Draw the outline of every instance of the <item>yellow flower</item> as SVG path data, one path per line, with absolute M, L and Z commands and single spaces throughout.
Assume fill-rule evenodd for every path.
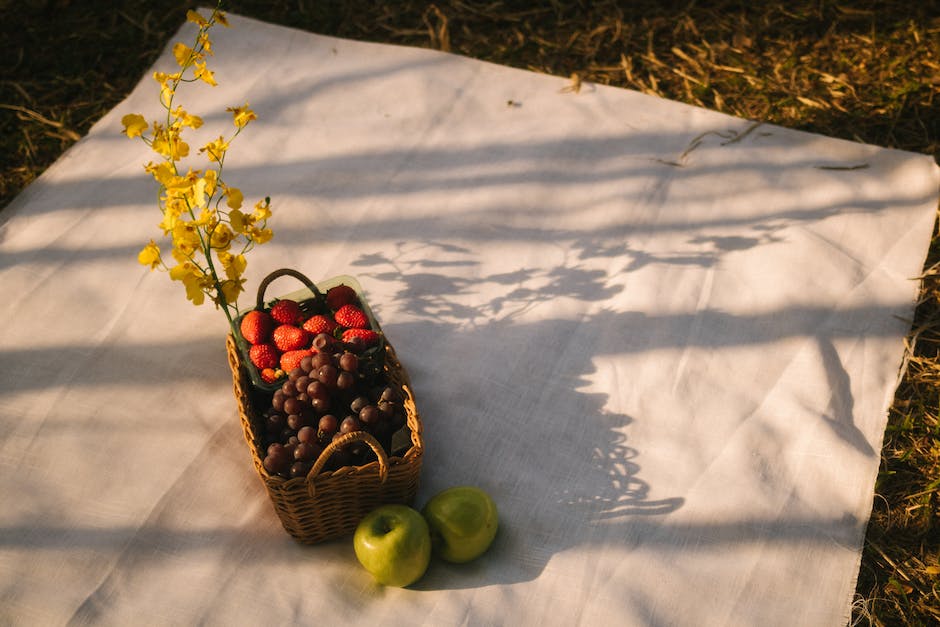
M 180 137 L 179 128 L 175 125 L 165 128 L 160 125 L 155 124 L 153 141 L 151 146 L 154 151 L 174 161 L 178 161 L 189 155 L 189 146 Z
M 270 203 L 269 199 L 265 197 L 264 201 L 260 201 L 255 205 L 255 209 L 252 215 L 254 221 L 262 222 L 266 220 L 271 216 Z
M 207 32 L 203 31 L 198 36 L 198 45 L 201 46 L 202 50 L 209 55 L 213 55 L 212 48 L 212 44 Z
M 239 279 L 244 272 L 247 266 L 247 261 L 244 254 L 234 255 L 225 251 L 218 252 L 219 259 L 226 272 L 227 277 L 231 279 Z
M 261 228 L 253 226 L 249 231 L 248 236 L 257 244 L 263 244 L 272 239 L 273 235 L 273 231 L 269 228 Z
M 221 283 L 221 291 L 227 303 L 233 303 L 237 302 L 238 297 L 244 288 L 245 279 L 229 279 Z M 217 300 L 215 304 L 219 304 Z
M 243 202 L 243 195 L 240 189 L 232 187 L 226 187 L 224 192 L 227 198 L 226 203 L 228 207 L 234 210 L 239 210 Z
M 186 291 L 187 299 L 193 302 L 194 305 L 200 305 L 204 302 L 205 296 L 204 289 L 212 285 L 211 279 L 207 277 L 197 265 L 191 261 L 187 260 L 170 269 L 169 273 L 171 279 L 180 281 L 184 284 Z
M 158 183 L 159 183 L 164 187 L 169 187 L 174 177 L 176 177 L 176 172 L 174 167 L 171 162 L 163 161 L 157 164 L 150 162 L 145 166 L 145 171 L 151 174 Z
M 211 247 L 222 251 L 228 250 L 236 236 L 232 231 L 228 225 L 224 223 L 219 223 L 212 231 L 210 241 Z
M 160 252 L 159 248 L 151 238 L 149 243 L 142 249 L 138 255 L 138 262 L 143 265 L 150 265 L 151 271 L 157 267 L 161 262 Z
M 179 66 L 184 68 L 195 60 L 201 56 L 194 52 L 194 50 L 185 44 L 178 42 L 173 46 L 173 54 Z
M 203 81 L 212 86 L 216 86 L 217 84 L 214 77 L 214 73 L 207 69 L 205 62 L 200 61 L 195 63 L 194 70 L 194 77 Z
M 148 129 L 148 124 L 143 116 L 138 114 L 128 114 L 122 117 L 122 123 L 124 127 L 124 133 L 130 138 L 142 136 L 144 130 Z
M 203 122 L 202 118 L 195 115 L 191 115 L 185 111 L 180 104 L 171 114 L 179 121 L 180 126 L 187 126 L 196 129 L 202 126 Z
M 197 12 L 193 10 L 187 10 L 186 17 L 187 21 L 192 22 L 196 24 L 201 27 L 204 27 L 208 25 L 208 21 L 201 15 Z
M 251 121 L 257 119 L 256 114 L 249 108 L 247 103 L 241 107 L 230 107 L 226 110 L 233 113 L 233 119 L 234 123 L 238 128 L 242 128 L 247 125 Z
M 200 149 L 200 153 L 205 153 L 211 162 L 220 162 L 228 149 L 229 145 L 221 135 L 217 140 L 210 141 Z
M 229 220 L 232 227 L 235 231 L 241 234 L 246 234 L 248 229 L 251 225 L 249 219 L 246 215 L 236 208 L 233 208 L 229 213 Z
M 230 27 L 225 13 L 220 11 L 215 11 L 215 17 L 216 21 L 226 27 Z

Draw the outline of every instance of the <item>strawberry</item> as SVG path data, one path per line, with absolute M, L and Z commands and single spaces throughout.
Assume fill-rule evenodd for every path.
M 357 328 L 351 328 L 344 331 L 341 338 L 344 343 L 365 348 L 372 346 L 378 343 L 380 337 L 378 333 L 369 329 Z
M 275 346 L 269 343 L 263 343 L 251 346 L 249 353 L 250 361 L 260 370 L 267 368 L 273 368 L 277 366 L 279 361 L 278 352 Z
M 240 331 L 244 339 L 252 344 L 261 344 L 267 342 L 274 325 L 272 318 L 265 312 L 257 310 L 252 310 L 245 314 L 242 319 L 240 325 Z
M 273 383 L 283 376 L 285 374 L 282 370 L 271 368 L 265 368 L 260 373 L 262 380 L 267 383 Z
M 347 304 L 355 304 L 358 300 L 357 294 L 353 288 L 347 285 L 341 284 L 329 289 L 326 295 L 327 305 L 334 311 Z
M 335 312 L 334 319 L 342 326 L 347 328 L 366 329 L 370 326 L 367 318 L 363 311 L 354 305 L 350 304 L 346 304 L 341 307 Z
M 312 350 L 303 349 L 299 350 L 292 350 L 284 353 L 280 359 L 280 369 L 288 373 L 299 367 L 300 363 L 304 358 L 313 354 Z
M 277 300 L 270 310 L 270 315 L 276 321 L 282 324 L 300 324 L 303 319 L 303 315 L 297 302 L 289 299 Z
M 303 329 L 315 336 L 321 333 L 331 334 L 338 324 L 333 319 L 326 315 L 322 315 L 318 314 L 313 316 L 303 323 Z
M 282 324 L 274 329 L 272 336 L 275 345 L 279 351 L 284 352 L 301 349 L 307 346 L 310 341 L 310 337 L 307 331 L 290 324 Z

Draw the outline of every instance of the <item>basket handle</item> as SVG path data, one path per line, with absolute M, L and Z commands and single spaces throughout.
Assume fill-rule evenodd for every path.
M 388 475 L 388 460 L 387 455 L 380 443 L 370 434 L 365 431 L 360 430 L 345 434 L 331 442 L 321 453 L 306 476 L 308 492 L 311 497 L 315 496 L 314 480 L 332 455 L 337 449 L 357 441 L 363 441 L 375 452 L 378 459 L 380 481 L 384 484 Z
M 299 271 L 289 268 L 282 268 L 272 272 L 265 277 L 259 285 L 256 301 L 256 310 L 262 310 L 264 306 L 264 298 L 265 292 L 270 283 L 282 276 L 288 275 L 297 279 L 313 292 L 316 299 L 319 300 L 323 298 L 323 295 L 312 281 Z

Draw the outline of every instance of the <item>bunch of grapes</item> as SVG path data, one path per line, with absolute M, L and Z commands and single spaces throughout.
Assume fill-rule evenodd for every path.
M 363 430 L 374 436 L 390 455 L 392 435 L 407 424 L 401 388 L 389 382 L 376 358 L 357 354 L 356 347 L 347 345 L 328 334 L 322 333 L 315 337 L 313 347 L 317 352 L 302 359 L 298 367 L 288 373 L 287 379 L 272 395 L 269 406 L 263 414 L 266 438 L 263 464 L 269 473 L 287 478 L 306 476 L 327 445 L 336 438 L 351 432 Z M 323 470 L 331 470 L 348 465 L 361 465 L 375 459 L 375 453 L 364 442 L 354 442 L 335 450 Z

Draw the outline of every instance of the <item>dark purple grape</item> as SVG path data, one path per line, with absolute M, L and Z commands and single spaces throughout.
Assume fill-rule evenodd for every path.
M 395 411 L 396 405 L 390 401 L 386 400 L 380 400 L 378 404 L 377 403 L 377 408 L 381 413 L 383 417 L 388 418 L 392 416 Z
M 386 386 L 383 390 L 379 398 L 380 401 L 388 401 L 394 403 L 401 402 L 401 396 L 398 391 L 398 390 L 391 386 Z
M 303 403 L 295 397 L 285 399 L 283 406 L 283 411 L 288 414 L 298 414 L 302 411 Z
M 303 370 L 299 367 L 296 367 L 288 373 L 288 381 L 292 382 L 296 381 L 296 379 L 305 374 Z
M 338 361 L 340 368 L 345 371 L 352 373 L 354 373 L 358 370 L 359 359 L 356 354 L 349 352 L 345 352 L 340 357 Z
M 361 430 L 361 425 L 359 420 L 353 416 L 346 416 L 340 425 L 339 430 L 339 434 L 345 434 Z
M 308 461 L 295 461 L 290 467 L 289 472 L 290 478 L 304 477 L 308 474 L 312 466 L 312 464 Z
M 346 391 L 351 390 L 355 387 L 356 381 L 355 375 L 346 371 L 342 371 L 337 374 L 336 381 L 336 386 L 338 389 Z
M 306 390 L 306 394 L 312 399 L 320 398 L 321 399 L 329 398 L 331 395 L 329 388 L 322 382 L 318 380 L 311 380 Z
M 287 425 L 295 431 L 298 431 L 305 426 L 309 424 L 309 422 L 303 414 L 291 414 L 287 416 Z
M 337 432 L 339 427 L 337 417 L 331 414 L 326 414 L 320 418 L 317 426 L 319 431 L 320 432 L 331 436 Z
M 313 359 L 312 355 L 308 355 L 303 358 L 300 362 L 300 367 L 305 373 L 309 374 L 312 369 L 312 359 Z
M 317 451 L 316 445 L 308 442 L 299 442 L 294 450 L 294 459 L 302 461 L 312 461 Z
M 303 374 L 294 380 L 294 384 L 295 388 L 298 393 L 305 392 L 311 380 L 307 374 Z
M 334 338 L 330 335 L 326 333 L 321 333 L 314 337 L 312 346 L 318 351 L 318 354 L 322 354 L 325 352 L 329 352 L 334 347 Z
M 328 353 L 321 352 L 316 354 L 312 357 L 311 368 L 311 372 L 313 373 L 323 366 L 328 364 L 332 365 L 333 361 L 333 357 Z
M 313 409 L 318 413 L 324 413 L 330 410 L 331 400 L 329 397 L 317 397 L 310 399 L 310 403 Z
M 362 409 L 364 407 L 370 404 L 370 400 L 365 396 L 357 396 L 350 404 L 350 408 L 354 413 L 358 414 Z
M 297 436 L 300 442 L 307 443 L 316 441 L 317 437 L 317 430 L 313 426 L 308 424 L 302 427 L 298 431 Z
M 369 404 L 361 409 L 358 415 L 359 421 L 364 424 L 369 426 L 377 424 L 381 418 L 381 414 L 378 408 L 374 405 Z
M 296 390 L 294 386 L 292 381 L 287 380 L 281 385 L 281 390 L 285 397 L 286 398 L 292 397 L 296 394 Z
M 317 379 L 329 387 L 335 387 L 336 385 L 338 373 L 337 368 L 331 364 L 328 364 L 321 366 L 317 372 Z
M 277 389 L 274 393 L 272 397 L 272 408 L 280 412 L 283 408 L 283 404 L 286 397 L 281 389 Z

